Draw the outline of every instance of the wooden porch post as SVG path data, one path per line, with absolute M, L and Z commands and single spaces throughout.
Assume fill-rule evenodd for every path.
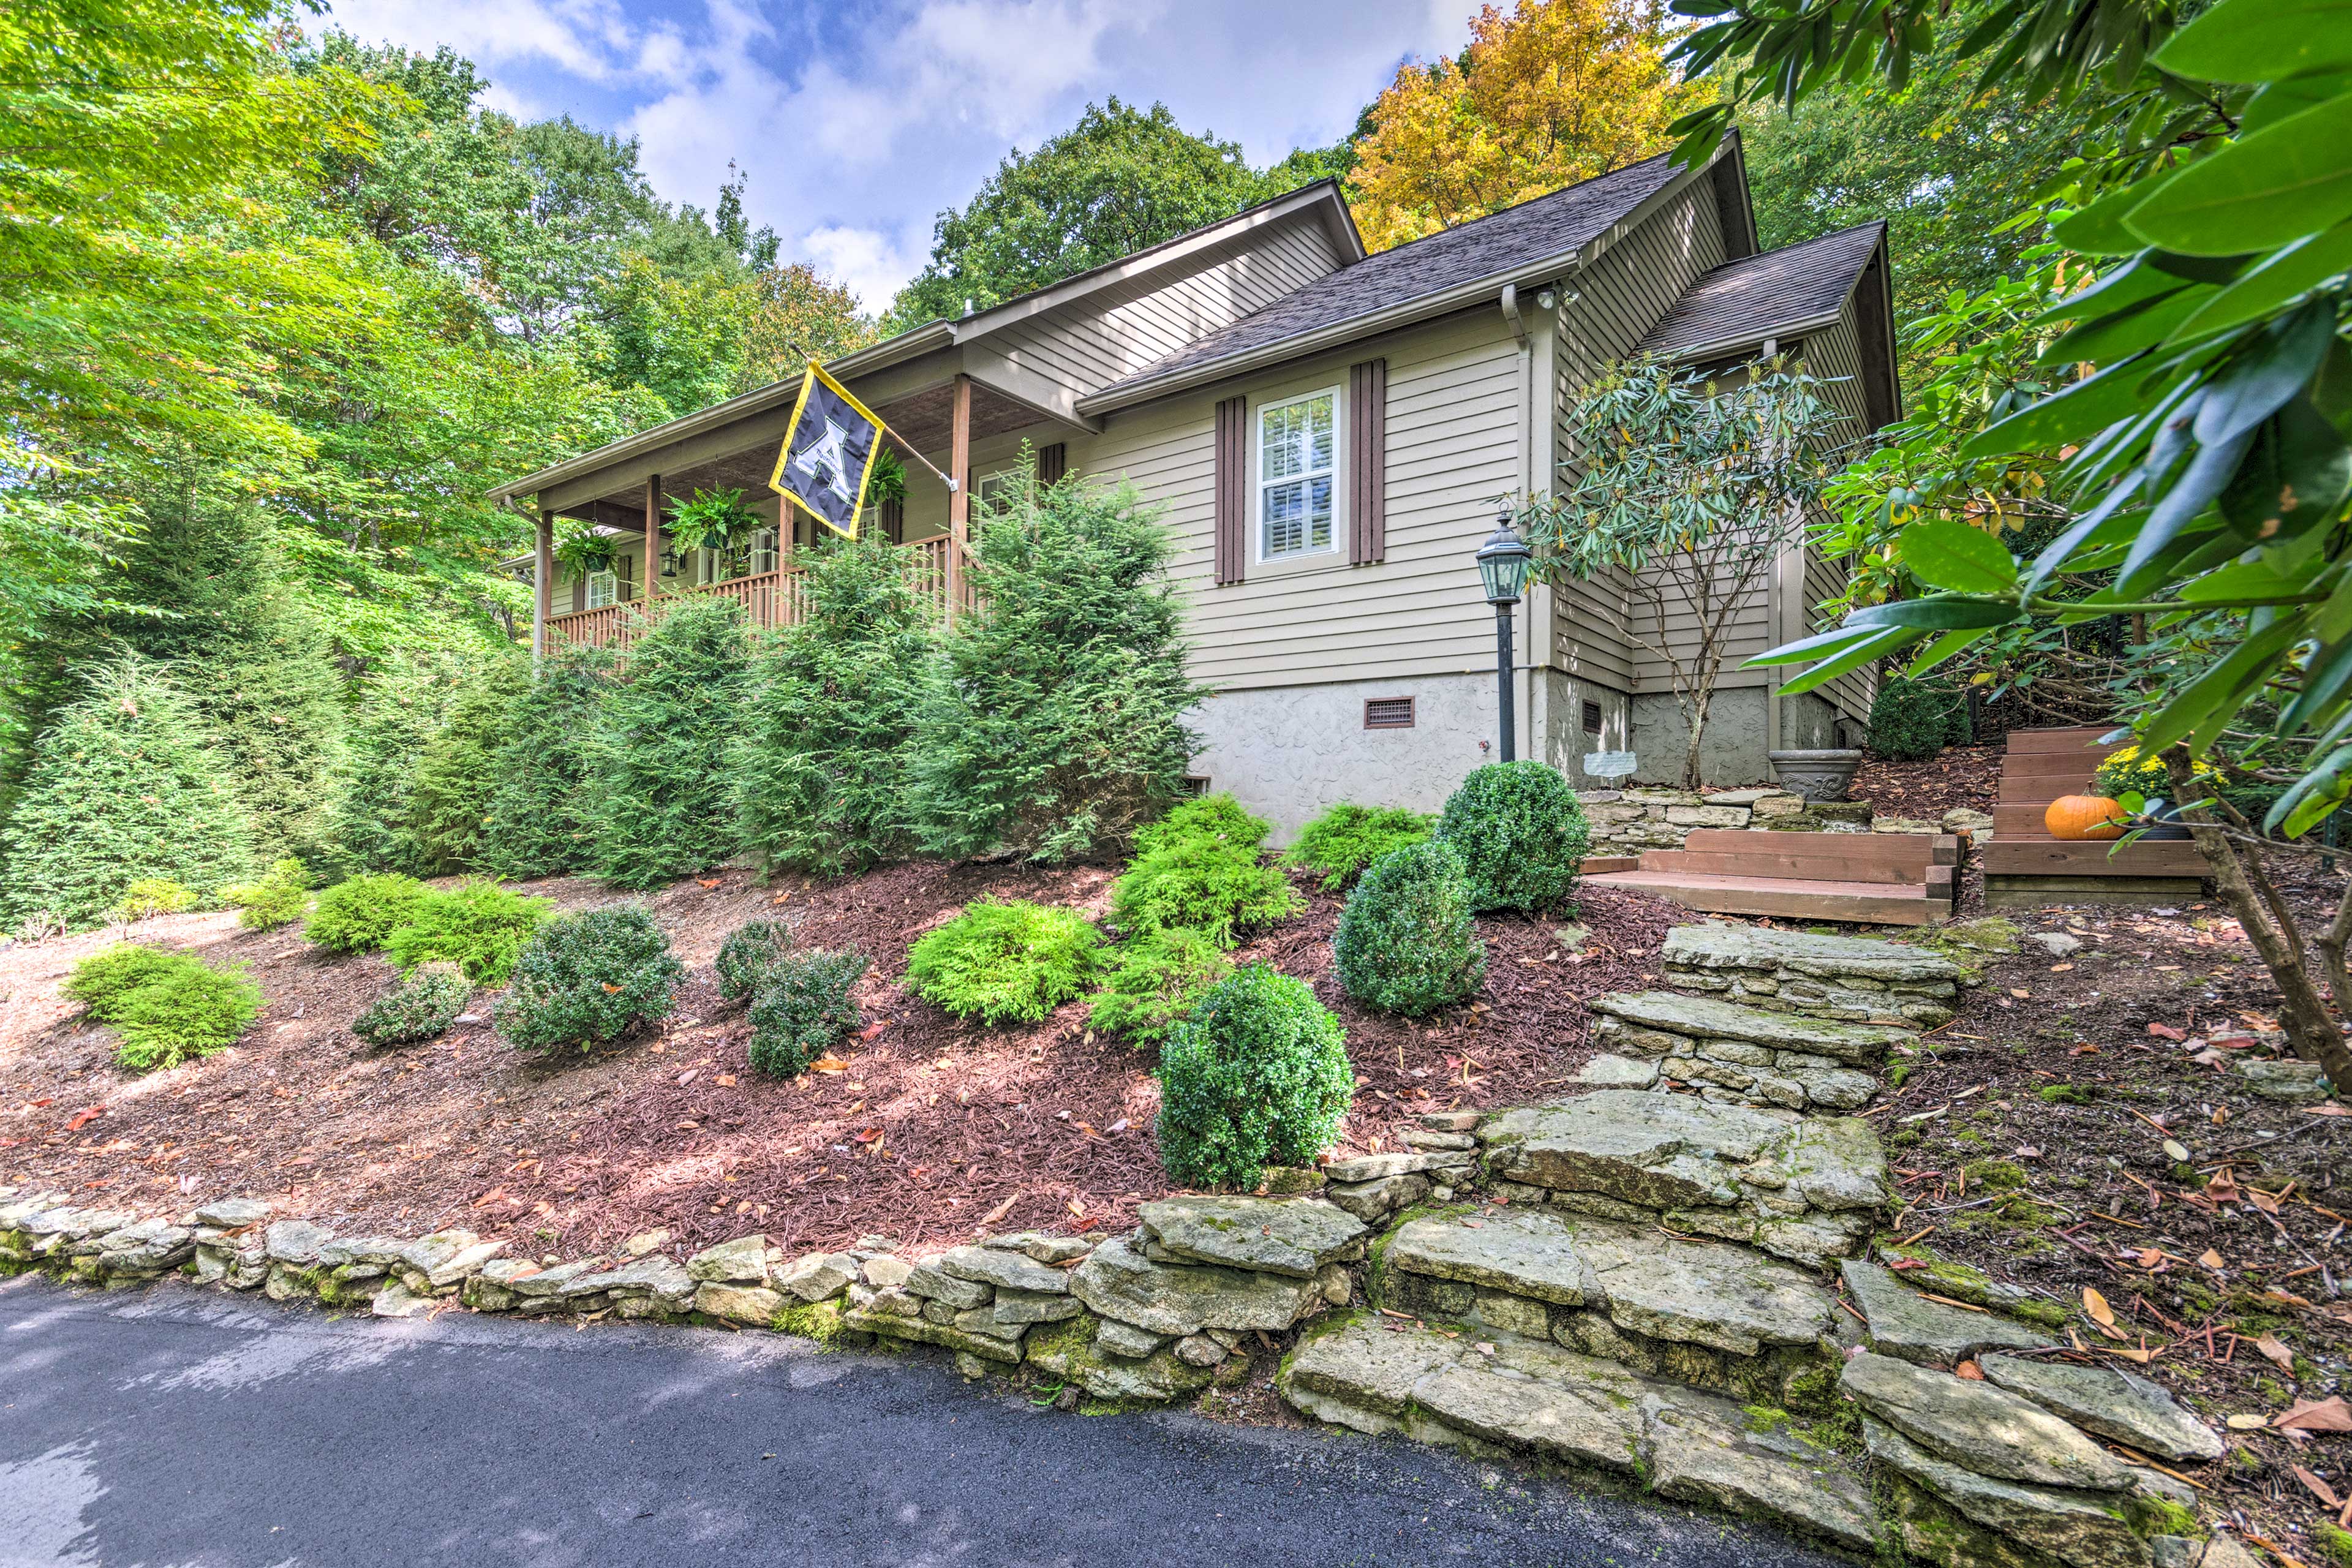
M 535 553 L 533 584 L 531 647 L 533 673 L 538 674 L 547 654 L 553 573 L 553 520 L 548 494 L 541 492 L 536 499 Z
M 970 520 L 970 464 L 971 384 L 969 376 L 960 373 L 954 378 L 953 388 L 950 472 L 955 482 L 949 498 L 949 528 L 950 542 L 948 562 L 947 618 L 951 626 L 960 615 L 964 595 Z
M 646 602 L 646 613 L 650 613 L 651 602 L 658 593 L 659 564 L 662 547 L 662 526 L 661 521 L 662 478 L 657 472 L 648 477 L 646 488 L 644 540 L 645 543 L 645 582 L 644 597 Z

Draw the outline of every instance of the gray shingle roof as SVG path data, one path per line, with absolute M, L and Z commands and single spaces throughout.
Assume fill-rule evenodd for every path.
M 1721 265 L 1696 279 L 1636 346 L 1638 352 L 1672 358 L 1710 348 L 1754 341 L 1835 314 L 1853 289 L 1885 230 L 1885 222 L 1874 222 Z
M 1178 351 L 1105 391 L 1112 392 L 1294 338 L 1579 248 L 1620 221 L 1682 172 L 1663 154 L 1377 255 L 1341 268 Z

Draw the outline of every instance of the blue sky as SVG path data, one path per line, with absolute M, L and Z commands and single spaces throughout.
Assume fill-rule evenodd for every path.
M 1360 0 L 1355 4 L 1219 0 L 906 0 L 902 3 L 830 6 L 794 0 L 332 0 L 329 22 L 364 38 L 428 50 L 445 42 L 474 59 L 493 84 L 492 104 L 526 118 L 562 114 L 641 140 L 641 161 L 661 195 L 709 207 L 732 159 L 749 172 L 748 209 L 782 237 L 786 256 L 815 261 L 877 310 L 927 256 L 934 213 L 967 198 L 1012 146 L 1031 147 L 1069 123 L 1085 103 L 1115 94 L 1134 102 L 1165 101 L 1187 128 L 1239 142 L 1256 163 L 1339 138 L 1405 58 L 1455 52 L 1467 38 L 1470 0 Z

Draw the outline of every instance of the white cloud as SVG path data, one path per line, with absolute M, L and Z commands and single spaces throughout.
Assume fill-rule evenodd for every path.
M 638 138 L 646 174 L 665 198 L 709 207 L 731 159 L 748 174 L 747 213 L 785 237 L 788 252 L 834 273 L 876 310 L 922 264 L 935 211 L 965 201 L 1013 144 L 1029 149 L 1069 124 L 1082 105 L 1115 95 L 1138 105 L 1164 100 L 1185 127 L 1238 142 L 1255 163 L 1274 162 L 1294 146 L 1336 141 L 1407 55 L 1454 51 L 1466 37 L 1470 0 L 1335 0 L 1278 7 L 1254 0 L 893 0 L 875 13 L 852 14 L 817 0 L 336 0 L 332 21 L 363 37 L 427 49 L 444 41 L 478 61 L 494 79 L 497 105 L 517 113 L 571 112 L 587 122 Z
M 887 305 L 898 288 L 920 268 L 928 251 L 927 233 L 898 241 L 875 229 L 835 226 L 818 228 L 798 237 L 797 250 L 822 271 L 845 284 L 867 311 L 877 312 Z

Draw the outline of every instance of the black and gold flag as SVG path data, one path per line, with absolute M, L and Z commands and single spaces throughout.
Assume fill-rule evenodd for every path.
M 787 430 L 771 483 L 772 488 L 837 532 L 855 539 L 863 491 L 881 444 L 882 422 L 814 362 L 808 365 L 799 399 Z

